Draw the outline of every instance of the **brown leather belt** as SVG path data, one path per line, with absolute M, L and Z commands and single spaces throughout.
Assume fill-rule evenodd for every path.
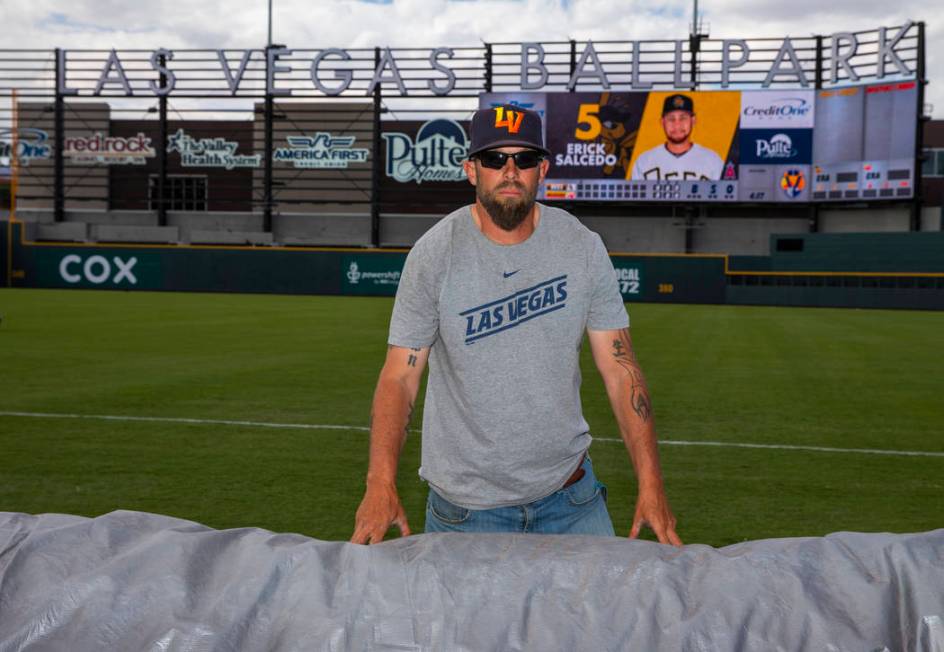
M 585 471 L 582 467 L 586 454 L 581 457 L 580 463 L 578 464 L 577 468 L 565 482 L 562 488 L 566 488 L 574 484 L 584 477 Z

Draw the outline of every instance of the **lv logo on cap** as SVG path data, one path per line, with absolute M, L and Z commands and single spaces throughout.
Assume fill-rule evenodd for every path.
M 512 134 L 517 134 L 520 128 L 524 115 L 522 112 L 510 111 L 507 112 L 507 119 L 505 115 L 504 107 L 495 107 L 496 116 L 495 123 L 495 128 L 506 127 L 508 132 Z

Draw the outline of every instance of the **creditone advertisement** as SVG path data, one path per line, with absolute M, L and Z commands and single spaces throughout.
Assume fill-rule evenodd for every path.
M 14 141 L 16 139 L 17 157 L 19 166 L 29 166 L 31 161 L 51 158 L 51 148 L 49 134 L 44 130 L 32 128 L 20 128 L 15 139 L 13 129 L 0 129 L 0 167 L 7 168 L 12 167 Z
M 913 194 L 917 85 L 911 81 L 819 91 L 797 89 L 783 90 L 533 93 L 494 93 L 480 95 L 480 109 L 506 103 L 538 111 L 544 116 L 545 144 L 550 151 L 548 174 L 539 196 L 546 200 L 761 202 L 799 203 L 813 201 L 910 198 Z
M 809 201 L 809 181 L 812 159 L 815 97 L 813 91 L 790 90 L 786 91 L 745 91 L 741 93 L 740 131 L 739 137 L 740 167 L 739 199 L 743 201 L 769 201 L 800 202 Z

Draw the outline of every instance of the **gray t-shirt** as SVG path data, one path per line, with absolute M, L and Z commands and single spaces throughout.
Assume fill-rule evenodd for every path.
M 406 259 L 393 310 L 388 344 L 412 348 L 431 347 L 422 432 L 421 477 L 449 501 L 473 510 L 528 503 L 558 490 L 592 442 L 580 403 L 579 351 L 584 331 L 622 329 L 629 324 L 613 267 L 600 237 L 563 210 L 539 205 L 540 219 L 535 232 L 523 243 L 504 246 L 490 241 L 475 225 L 468 205 L 445 217 L 419 239 Z

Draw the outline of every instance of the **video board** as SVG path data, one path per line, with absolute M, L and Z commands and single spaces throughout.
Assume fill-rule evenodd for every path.
M 916 141 L 916 121 L 917 83 L 911 81 L 846 88 L 819 92 L 816 102 L 816 129 L 814 133 L 814 183 L 812 200 L 861 200 L 909 198 L 914 195 L 914 168 Z
M 545 200 L 609 201 L 802 202 L 909 198 L 913 196 L 917 91 L 914 81 L 830 90 L 686 91 L 542 93 L 492 93 L 480 95 L 480 108 L 506 103 L 536 110 L 543 116 L 550 167 L 540 195 Z

